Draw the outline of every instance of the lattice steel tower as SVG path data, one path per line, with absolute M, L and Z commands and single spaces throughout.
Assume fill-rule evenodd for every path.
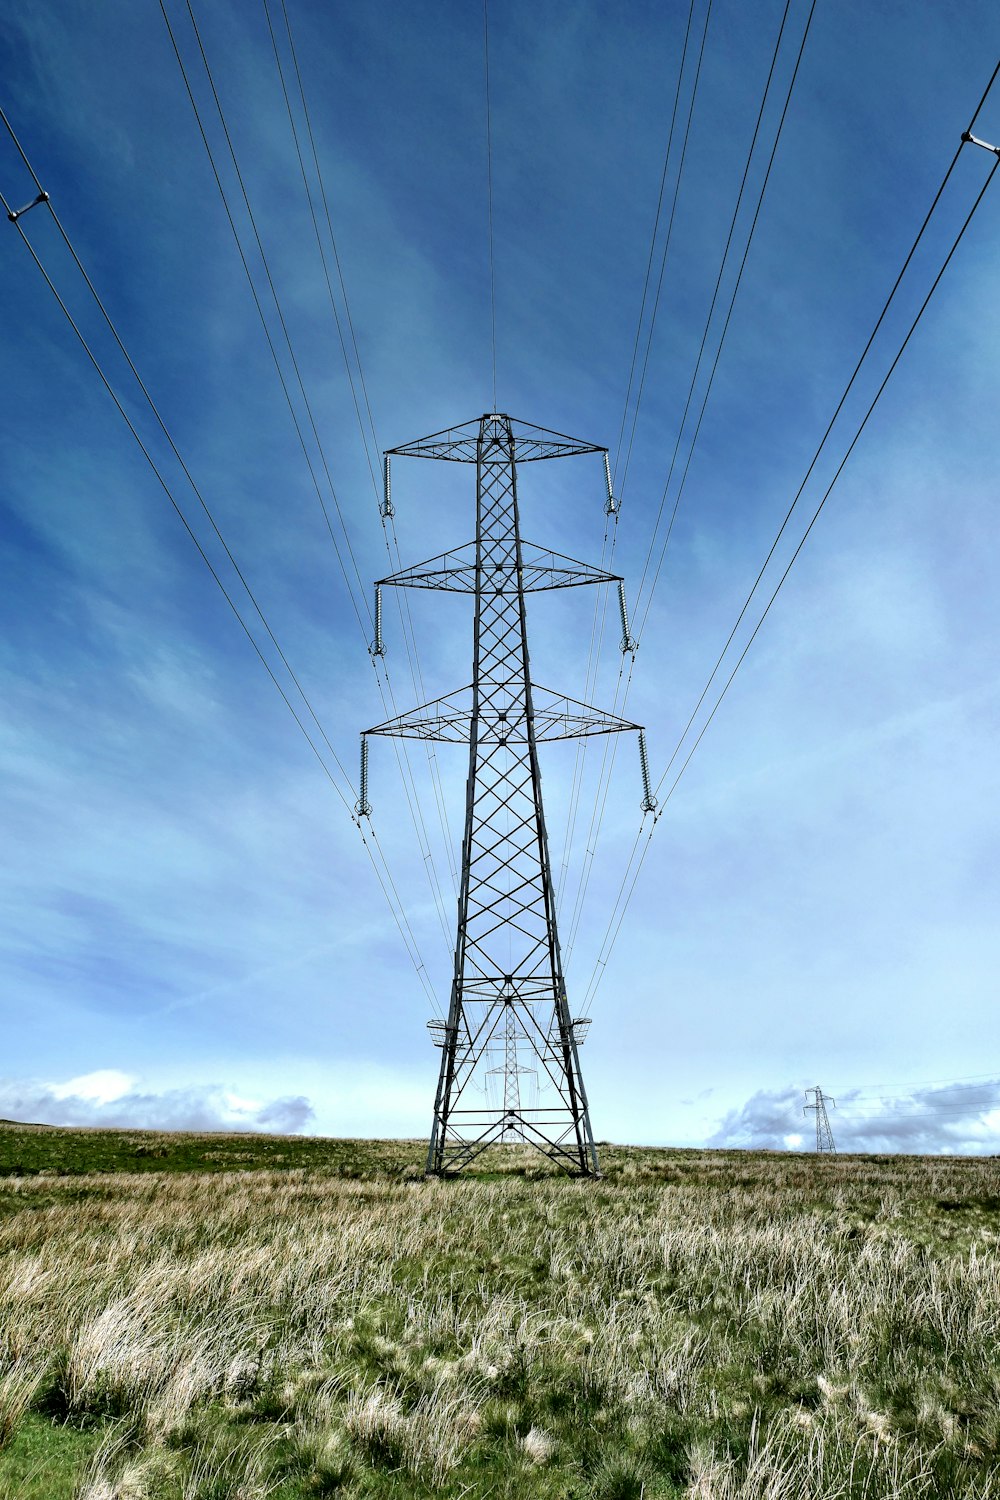
M 458 591 L 475 595 L 472 684 L 367 730 L 365 734 L 468 743 L 469 763 L 454 972 L 447 1020 L 430 1023 L 442 1055 L 426 1169 L 437 1175 L 461 1170 L 494 1142 L 518 1140 L 533 1144 L 570 1173 L 597 1176 L 598 1162 L 578 1053 L 586 1022 L 573 1021 L 567 1000 L 557 929 L 537 748 L 539 741 L 632 730 L 640 727 L 541 687 L 530 678 L 525 594 L 591 583 L 619 583 L 624 650 L 632 650 L 621 578 L 522 540 L 518 510 L 517 464 L 583 454 L 604 455 L 608 513 L 615 511 L 606 449 L 493 413 L 387 452 L 383 514 L 393 514 L 389 461 L 397 455 L 476 464 L 476 541 L 378 581 L 374 653 L 381 655 L 381 590 L 386 585 Z M 491 1105 L 489 1080 L 494 1073 L 503 1076 L 503 1104 Z M 358 813 L 367 816 L 367 741 L 362 737 L 364 784 Z M 645 811 L 655 808 L 644 769 Z
M 803 1107 L 803 1113 L 814 1111 L 816 1119 L 816 1152 L 837 1152 L 826 1107 L 827 1102 L 836 1106 L 836 1100 L 824 1093 L 821 1087 L 817 1086 L 805 1090 L 806 1097 L 813 1096 L 813 1102 Z

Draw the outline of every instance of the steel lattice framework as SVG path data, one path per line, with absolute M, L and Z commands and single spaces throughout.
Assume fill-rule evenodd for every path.
M 835 1152 L 836 1148 L 826 1106 L 828 1102 L 836 1106 L 836 1100 L 825 1094 L 819 1085 L 805 1090 L 806 1097 L 812 1096 L 812 1102 L 803 1107 L 803 1113 L 814 1112 L 816 1127 L 816 1152 Z
M 389 459 L 404 456 L 477 464 L 476 541 L 384 578 L 376 585 L 376 654 L 381 654 L 381 588 L 392 586 L 464 591 L 475 595 L 473 678 L 469 686 L 367 730 L 364 734 L 469 743 L 469 764 L 454 973 L 447 1020 L 430 1024 L 442 1054 L 426 1168 L 433 1174 L 453 1173 L 469 1165 L 493 1142 L 517 1140 L 532 1144 L 572 1174 L 597 1176 L 598 1162 L 578 1054 L 587 1023 L 573 1021 L 567 1000 L 558 936 L 537 747 L 541 740 L 638 730 L 639 726 L 531 683 L 525 598 L 529 591 L 622 581 L 616 576 L 525 542 L 521 537 L 517 491 L 518 463 L 590 453 L 607 455 L 604 448 L 495 414 L 391 450 L 386 454 L 384 514 L 392 513 Z M 490 1105 L 490 1075 L 503 1074 L 503 1105 Z M 367 815 L 367 775 L 358 812 Z M 623 638 L 631 650 L 622 593 Z M 608 509 L 615 509 L 608 477 Z

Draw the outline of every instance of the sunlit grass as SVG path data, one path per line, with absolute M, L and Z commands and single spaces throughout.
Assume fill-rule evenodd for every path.
M 821 1500 L 1000 1496 L 1000 1173 L 996 1160 L 861 1158 L 606 1149 L 604 1181 L 584 1184 L 546 1175 L 532 1157 L 498 1151 L 479 1180 L 423 1181 L 418 1143 L 274 1142 L 239 1171 L 218 1171 L 215 1138 L 163 1138 L 165 1151 L 203 1152 L 203 1171 L 158 1170 L 82 1172 L 85 1149 L 106 1159 L 111 1143 L 81 1132 L 70 1177 L 27 1172 L 0 1182 L 0 1494 L 24 1494 L 25 1445 L 51 1433 L 61 1494 L 96 1500 L 418 1495 L 548 1497 Z M 115 1133 L 115 1151 L 125 1154 L 150 1140 Z M 294 1150 L 296 1165 L 256 1165 Z

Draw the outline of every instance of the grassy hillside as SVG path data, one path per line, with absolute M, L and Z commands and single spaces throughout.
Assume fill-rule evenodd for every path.
M 574 1183 L 545 1174 L 535 1156 L 498 1150 L 476 1179 L 424 1182 L 421 1144 L 0 1128 L 0 1371 L 0 1496 L 102 1500 L 234 1500 L 426 1496 L 617 1500 L 684 1495 L 699 1500 L 1000 1497 L 1000 1164 L 995 1160 L 860 1158 L 606 1148 L 601 1183 Z

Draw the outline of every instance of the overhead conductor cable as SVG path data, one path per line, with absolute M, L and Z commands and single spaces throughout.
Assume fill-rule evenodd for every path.
M 34 203 L 47 202 L 56 227 L 183 472 L 204 511 L 224 551 L 349 789 L 351 783 L 326 733 L 225 540 L 207 504 L 75 248 L 42 186 L 5 113 L 0 107 L 0 117 L 40 193 Z M 18 222 L 22 211 L 13 211 L 0 192 L 0 203 L 17 227 L 24 244 L 167 497 L 321 767 L 349 812 L 352 806 L 334 778 L 323 757 L 242 616 L 240 610 L 200 542 L 170 486 L 125 409 L 109 379 Z M 433 1006 L 438 1005 L 412 930 L 388 866 L 382 873 L 362 830 L 362 839 L 411 962 Z
M 827 488 L 822 496 L 798 545 L 776 586 L 739 658 L 717 698 L 713 707 L 664 798 L 664 805 L 672 796 L 723 700 L 780 590 L 799 556 L 835 485 L 858 441 L 922 317 L 993 179 L 995 173 L 1000 164 L 1000 152 L 997 157 L 978 193 L 925 297 L 922 302 L 890 366 L 857 429 Z M 622 905 L 621 897 L 624 893 L 627 880 L 623 882 L 621 891 L 613 909 L 601 949 L 603 957 L 599 957 L 597 966 L 585 999 L 584 1010 L 591 1001 L 606 968 L 607 962 L 620 930 L 646 856 L 655 822 L 643 848 Z M 958 153 L 956 153 L 935 196 L 933 203 L 918 233 L 917 238 L 904 264 L 904 271 L 909 264 L 916 248 L 939 201 L 957 160 Z M 693 720 L 692 716 L 656 788 L 658 792 L 667 777 L 669 770 L 681 747 Z M 987 97 L 1000 70 L 1000 62 L 998 62 L 973 117 L 973 124 Z M 876 331 L 884 318 L 890 302 L 895 294 L 903 274 L 901 270 L 876 325 Z M 978 144 L 971 136 L 971 130 L 963 134 L 962 143 L 970 142 Z M 825 443 L 833 424 L 832 420 L 820 446 Z M 856 378 L 861 362 L 860 360 L 850 383 Z M 837 408 L 838 413 L 846 397 L 846 391 Z M 863 360 L 871 345 L 870 339 L 861 360 Z M 721 656 L 712 675 L 713 679 L 721 662 Z M 708 684 L 702 695 L 702 701 L 708 689 Z M 815 457 L 809 471 L 816 462 Z M 787 525 L 788 516 L 782 526 Z

